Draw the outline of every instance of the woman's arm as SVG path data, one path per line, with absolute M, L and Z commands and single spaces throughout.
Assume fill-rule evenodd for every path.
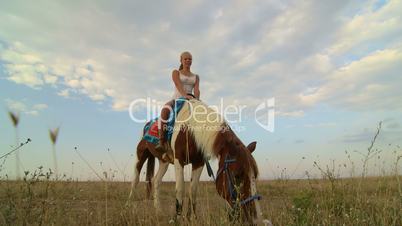
M 198 99 L 199 101 L 200 97 L 199 82 L 199 77 L 200 76 L 196 75 L 196 80 L 194 88 L 194 94 L 197 100 Z
M 174 83 L 176 88 L 183 97 L 186 97 L 187 95 L 184 90 L 180 80 L 179 73 L 179 71 L 177 70 L 173 70 L 172 75 L 172 79 Z

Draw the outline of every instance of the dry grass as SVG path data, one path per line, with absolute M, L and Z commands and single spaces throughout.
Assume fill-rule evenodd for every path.
M 27 174 L 24 181 L 8 181 L 4 180 L 0 182 L 0 225 L 143 225 L 167 225 L 169 220 L 174 214 L 174 183 L 170 182 L 163 183 L 161 189 L 161 202 L 164 212 L 158 214 L 152 206 L 152 200 L 145 200 L 145 185 L 141 183 L 129 205 L 125 205 L 130 187 L 130 183 L 116 182 L 88 182 L 66 181 L 51 181 L 51 174 L 38 169 L 35 173 Z M 259 193 L 263 196 L 262 205 L 264 217 L 270 219 L 274 225 L 402 225 L 402 197 L 399 192 L 400 186 L 395 177 L 377 177 L 375 178 L 336 179 L 334 183 L 327 179 L 290 180 L 282 179 L 259 182 L 258 187 Z M 230 225 L 225 209 L 226 204 L 217 194 L 213 182 L 202 182 L 199 187 L 198 204 L 198 216 L 196 220 L 192 219 L 183 220 L 182 224 L 197 225 Z
M 95 175 L 99 178 L 100 182 L 80 182 L 65 178 L 59 178 L 50 171 L 46 173 L 42 167 L 33 172 L 25 172 L 24 180 L 12 181 L 0 174 L 0 225 L 167 225 L 175 213 L 174 182 L 163 183 L 160 192 L 162 212 L 158 212 L 153 208 L 152 200 L 145 200 L 145 186 L 142 182 L 138 187 L 132 199 L 126 205 L 130 187 L 130 182 L 112 182 L 114 177 L 105 172 L 102 178 L 80 153 L 77 148 L 73 148 L 81 160 L 86 163 Z M 396 157 L 392 172 L 376 177 L 367 177 L 368 161 L 383 151 L 373 148 L 381 127 L 380 123 L 376 134 L 366 152 L 358 152 L 362 157 L 362 174 L 355 174 L 356 164 L 352 161 L 348 152 L 346 153 L 351 164 L 350 175 L 356 177 L 345 179 L 340 178 L 334 162 L 329 166 L 324 167 L 314 161 L 314 167 L 321 173 L 322 179 L 312 179 L 306 171 L 307 180 L 290 180 L 286 173 L 281 173 L 280 178 L 270 181 L 259 181 L 257 187 L 258 192 L 264 197 L 260 204 L 265 218 L 269 219 L 275 225 L 402 225 L 402 189 L 400 181 L 398 162 L 402 159 L 399 146 L 397 146 Z M 217 193 L 213 182 L 201 182 L 198 191 L 197 218 L 183 219 L 176 223 L 184 225 L 231 225 L 240 223 L 229 222 L 225 201 Z M 29 140 L 1 157 L 0 173 L 8 155 L 29 142 Z M 187 208 L 185 201 L 184 206 L 184 214 Z M 112 160 L 117 164 L 109 152 Z

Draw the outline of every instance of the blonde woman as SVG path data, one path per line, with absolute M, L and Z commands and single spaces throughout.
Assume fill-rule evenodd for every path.
M 156 147 L 157 150 L 168 154 L 163 159 L 173 161 L 173 158 L 171 150 L 166 141 L 166 133 L 167 129 L 166 124 L 169 118 L 170 113 L 172 108 L 174 107 L 175 99 L 182 97 L 189 99 L 195 98 L 198 99 L 200 98 L 200 92 L 199 85 L 200 81 L 199 76 L 191 71 L 192 59 L 191 53 L 187 52 L 183 52 L 180 56 L 180 65 L 179 70 L 175 69 L 172 73 L 172 80 L 175 86 L 174 94 L 171 100 L 165 104 L 161 111 L 160 117 L 159 136 L 159 143 Z M 167 156 L 170 159 L 166 159 Z

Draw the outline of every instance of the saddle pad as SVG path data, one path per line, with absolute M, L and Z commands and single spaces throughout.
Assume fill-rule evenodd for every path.
M 149 142 L 154 144 L 158 144 L 159 142 L 158 126 L 158 122 L 159 118 L 157 117 L 146 124 L 144 128 L 144 132 L 143 139 L 147 140 Z M 166 139 L 169 143 L 170 142 L 173 132 L 173 128 L 175 120 L 174 116 L 178 114 L 184 104 L 186 99 L 182 98 L 179 98 L 175 100 L 176 104 L 174 105 L 173 110 L 174 111 L 170 112 L 169 119 L 167 123 L 168 128 L 166 133 L 165 134 Z
M 144 128 L 144 132 L 143 139 L 147 140 L 149 142 L 154 144 L 158 144 L 159 143 L 158 126 L 158 118 L 154 118 L 156 119 L 152 120 L 148 123 L 146 125 Z

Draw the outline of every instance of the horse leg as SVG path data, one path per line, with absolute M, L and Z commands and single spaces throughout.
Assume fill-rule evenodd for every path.
M 192 167 L 191 181 L 189 191 L 189 202 L 187 216 L 190 217 L 193 213 L 195 217 L 196 215 L 196 202 L 197 190 L 200 178 L 203 168 L 203 166 L 196 168 Z
M 151 154 L 149 154 L 147 160 L 146 178 L 147 184 L 147 191 L 146 195 L 147 199 L 150 199 L 151 194 L 152 190 L 152 179 L 154 176 L 155 161 L 155 157 Z
M 129 200 L 133 194 L 134 189 L 136 188 L 139 182 L 141 169 L 149 154 L 150 154 L 146 147 L 145 141 L 143 140 L 141 140 L 139 144 L 137 146 L 137 161 L 135 165 L 134 172 L 134 177 L 131 186 L 130 194 L 129 195 Z
M 176 188 L 175 186 L 176 194 L 176 217 L 181 216 L 182 212 L 183 201 L 184 191 L 184 171 L 183 167 L 180 163 L 178 159 L 175 159 L 174 162 L 175 170 Z
M 159 187 L 161 183 L 162 179 L 166 172 L 168 168 L 169 164 L 168 162 L 164 162 L 160 160 L 159 161 L 159 168 L 157 173 L 155 176 L 152 181 L 154 188 L 153 199 L 154 197 L 154 206 L 159 212 L 160 208 L 159 191 Z

